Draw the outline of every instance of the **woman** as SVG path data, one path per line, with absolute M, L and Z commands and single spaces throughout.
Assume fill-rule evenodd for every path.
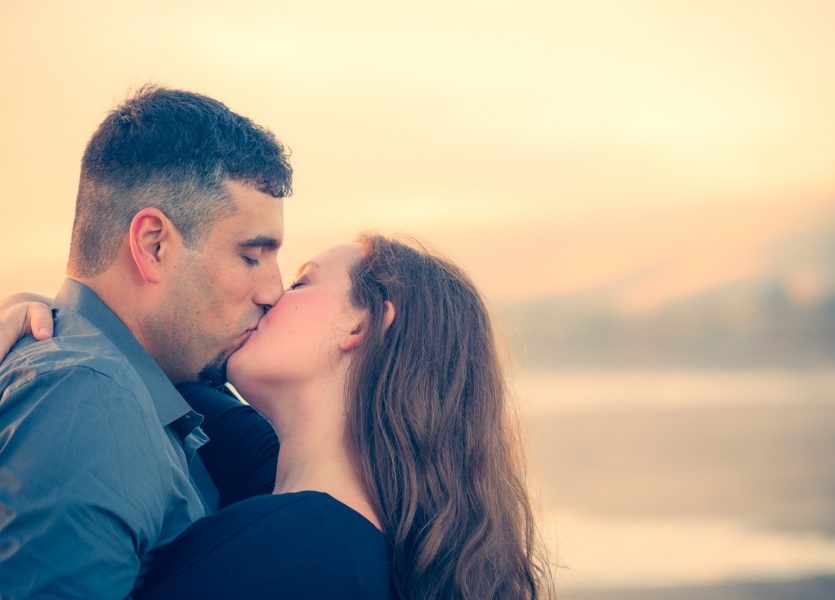
M 195 523 L 157 556 L 137 598 L 444 598 L 501 599 L 545 597 L 551 588 L 547 566 L 538 552 L 535 529 L 506 410 L 506 394 L 487 311 L 470 280 L 455 266 L 424 251 L 374 235 L 357 243 L 333 247 L 302 267 L 296 280 L 260 323 L 248 342 L 229 359 L 227 372 L 233 385 L 271 424 L 282 443 L 271 495 L 252 496 Z M 233 454 L 257 451 L 248 470 L 234 472 L 232 488 L 247 488 L 241 496 L 264 491 L 264 464 L 271 470 L 275 462 L 274 449 L 254 427 L 244 449 L 235 435 L 242 427 L 212 413 L 227 405 L 225 396 L 203 391 L 189 396 L 198 411 L 208 413 L 206 424 L 216 454 L 203 456 L 222 493 L 231 474 L 223 461 Z

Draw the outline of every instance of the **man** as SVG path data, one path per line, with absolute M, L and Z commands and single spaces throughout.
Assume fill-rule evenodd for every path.
M 217 505 L 217 493 L 195 452 L 206 441 L 197 416 L 172 385 L 195 381 L 224 382 L 226 358 L 244 343 L 264 312 L 281 297 L 282 283 L 276 257 L 283 235 L 282 199 L 290 193 L 291 171 L 283 148 L 272 134 L 216 101 L 198 94 L 146 86 L 108 115 L 91 139 L 83 156 L 67 279 L 53 302 L 54 338 L 36 344 L 31 337 L 17 344 L 0 367 L 0 597 L 123 598 L 129 594 L 149 554 Z

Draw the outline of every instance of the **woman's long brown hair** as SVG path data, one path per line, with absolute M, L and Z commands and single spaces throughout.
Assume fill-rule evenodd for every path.
M 547 565 L 540 554 L 537 534 L 523 477 L 519 450 L 507 412 L 507 395 L 487 309 L 469 278 L 454 265 L 423 250 L 379 236 L 365 236 L 364 257 L 352 270 L 352 302 L 369 312 L 364 341 L 353 360 L 348 385 L 348 422 L 359 473 L 392 546 L 393 578 L 399 597 L 418 600 L 455 598 L 481 600 L 544 597 L 551 586 Z M 395 318 L 388 328 L 384 320 L 386 299 L 395 306 Z

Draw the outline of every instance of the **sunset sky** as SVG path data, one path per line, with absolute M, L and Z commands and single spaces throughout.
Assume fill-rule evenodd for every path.
M 287 241 L 280 261 L 286 278 L 309 256 L 364 229 L 411 233 L 464 264 L 491 299 L 502 301 L 542 298 L 628 280 L 614 301 L 626 310 L 637 310 L 726 281 L 755 277 L 771 265 L 775 243 L 795 237 L 833 212 L 835 188 L 835 3 L 825 1 L 429 2 L 403 4 L 379 1 L 337 2 L 59 2 L 4 0 L 0 5 L 0 158 L 4 195 L 0 213 L 1 295 L 23 289 L 52 294 L 63 277 L 80 159 L 86 141 L 104 115 L 130 91 L 148 81 L 206 93 L 273 130 L 292 150 L 296 191 L 286 204 Z

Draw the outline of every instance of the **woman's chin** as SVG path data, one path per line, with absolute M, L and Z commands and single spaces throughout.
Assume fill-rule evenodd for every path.
M 240 356 L 242 349 L 240 349 L 230 355 L 226 367 L 227 380 L 237 389 L 240 390 L 239 385 L 242 379 L 241 367 L 242 363 Z

